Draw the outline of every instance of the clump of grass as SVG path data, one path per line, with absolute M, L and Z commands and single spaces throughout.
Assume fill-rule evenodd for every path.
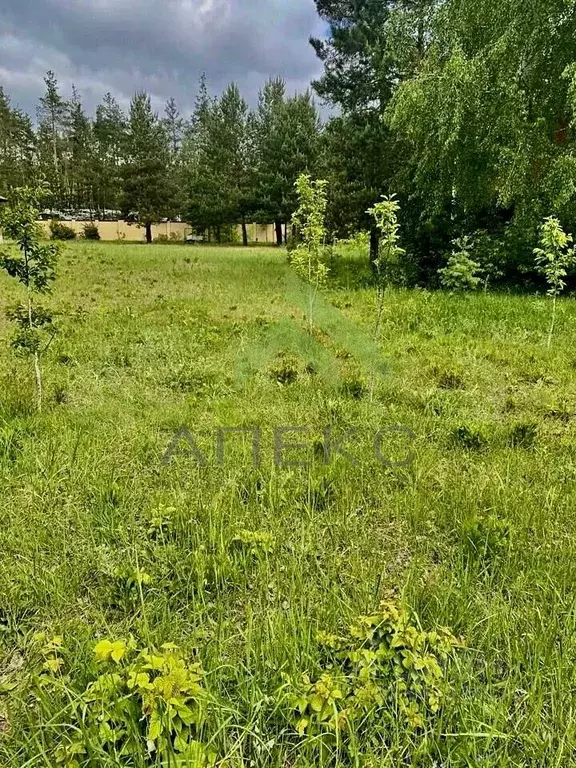
M 270 368 L 269 375 L 272 380 L 283 386 L 294 384 L 298 380 L 300 373 L 300 362 L 295 356 L 285 353 L 281 353 L 276 359 Z
M 488 439 L 482 427 L 474 425 L 461 425 L 452 431 L 452 440 L 455 445 L 461 446 L 469 450 L 474 450 L 478 451 L 486 448 L 488 444 Z
M 463 374 L 458 371 L 450 369 L 444 370 L 440 370 L 436 367 L 435 372 L 437 380 L 437 385 L 440 389 L 449 390 L 460 390 L 465 389 L 465 380 Z
M 538 435 L 538 426 L 536 423 L 528 422 L 515 424 L 510 431 L 508 438 L 508 444 L 512 447 L 529 449 L 533 447 L 536 443 Z

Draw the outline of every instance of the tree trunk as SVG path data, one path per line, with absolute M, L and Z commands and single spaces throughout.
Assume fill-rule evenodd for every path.
M 215 234 L 216 236 L 216 241 L 219 245 L 221 242 L 221 229 L 220 225 L 217 225 Z
M 282 246 L 283 242 L 282 223 L 280 220 L 276 220 L 275 225 L 276 241 L 276 245 L 278 246 Z
M 284 223 L 284 235 L 283 233 L 284 240 L 284 244 L 287 244 L 287 223 Z
M 151 222 L 147 221 L 145 223 L 145 231 L 146 241 L 148 244 L 152 243 L 152 226 Z
M 248 246 L 248 235 L 246 222 L 244 217 L 243 216 L 242 225 L 242 236 L 243 244 L 244 246 Z
M 376 272 L 376 263 L 378 256 L 380 236 L 379 232 L 376 228 L 372 228 L 370 234 L 370 264 L 373 272 Z

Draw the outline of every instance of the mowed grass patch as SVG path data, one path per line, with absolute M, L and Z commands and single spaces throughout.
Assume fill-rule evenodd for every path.
M 205 750 L 184 765 L 266 766 L 359 765 L 569 765 L 574 759 L 574 721 L 571 705 L 576 657 L 574 634 L 576 365 L 573 300 L 561 300 L 553 348 L 546 349 L 549 305 L 545 297 L 390 290 L 386 295 L 379 347 L 389 373 L 375 381 L 354 356 L 318 328 L 316 338 L 337 361 L 342 384 L 331 387 L 291 349 L 245 380 L 237 375 L 242 358 L 277 323 L 289 320 L 306 331 L 306 319 L 285 298 L 286 259 L 284 251 L 75 243 L 65 251 L 52 301 L 61 331 L 44 362 L 48 404 L 41 416 L 33 412 L 30 369 L 9 350 L 10 325 L 0 318 L 0 764 L 13 766 L 96 765 L 177 765 L 146 749 L 144 721 L 141 754 L 122 752 L 125 734 L 114 740 L 79 715 L 78 698 L 103 667 L 95 665 L 93 647 L 103 638 L 149 648 L 172 642 L 203 664 L 205 700 L 194 734 Z M 442 668 L 443 701 L 437 709 L 426 700 L 426 683 L 411 701 L 425 718 L 404 711 L 392 660 L 381 660 L 376 682 L 387 695 L 360 709 L 346 698 L 347 713 L 335 728 L 328 715 L 320 723 L 294 705 L 305 672 L 313 683 L 326 674 L 353 688 L 351 664 L 327 654 L 317 632 L 343 636 L 358 616 L 376 611 L 381 601 L 407 608 L 410 628 L 419 632 L 446 627 L 463 642 Z M 375 294 L 365 281 L 362 265 L 342 257 L 323 297 L 370 337 L 375 323 Z M 207 460 L 204 466 L 184 455 L 161 461 L 175 434 L 185 425 Z M 253 466 L 251 433 L 226 435 L 223 462 L 217 462 L 217 428 L 261 428 L 261 466 Z M 309 466 L 275 466 L 276 428 L 303 428 L 284 436 L 285 442 L 305 445 L 283 457 Z M 374 435 L 398 424 L 414 434 L 386 433 L 380 453 L 398 463 L 411 451 L 415 460 L 406 467 L 383 466 L 374 455 Z M 324 450 L 326 428 L 338 437 L 355 430 L 328 464 Z M 16 288 L 3 276 L 0 283 L 4 305 L 19 299 Z M 66 752 L 80 734 L 89 746 L 75 757 Z M 331 707 L 344 710 L 341 699 L 327 699 Z M 52 637 L 63 637 L 56 649 L 47 648 Z

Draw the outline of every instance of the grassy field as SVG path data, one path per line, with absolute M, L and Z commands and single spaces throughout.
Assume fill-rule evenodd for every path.
M 306 359 L 287 349 L 249 377 L 238 378 L 239 361 L 276 323 L 288 320 L 306 332 L 306 320 L 285 298 L 286 254 L 275 251 L 75 243 L 65 250 L 52 300 L 61 330 L 45 361 L 47 404 L 42 415 L 34 414 L 31 372 L 8 348 L 9 324 L 0 318 L 0 766 L 277 766 L 564 766 L 576 764 L 576 724 L 573 695 L 576 682 L 576 304 L 562 299 L 553 349 L 546 349 L 549 305 L 545 297 L 388 291 L 378 345 L 389 372 L 375 381 L 350 350 L 317 328 L 315 340 L 337 359 L 342 383 L 332 387 Z M 370 338 L 375 324 L 375 296 L 362 263 L 349 254 L 337 259 L 324 299 Z M 217 462 L 215 429 L 258 426 L 261 430 L 261 464 L 253 467 L 251 435 L 226 435 L 224 461 Z M 184 455 L 162 462 L 175 433 L 186 425 L 207 461 Z M 338 454 L 326 463 L 323 432 L 330 427 L 338 436 L 357 428 L 357 436 L 344 445 L 355 461 Z M 399 462 L 411 450 L 415 459 L 406 467 L 384 466 L 373 453 L 374 435 L 398 424 L 415 435 L 385 432 L 381 453 Z M 276 430 L 282 427 L 307 427 L 282 439 L 307 446 L 284 454 L 309 466 L 280 466 Z M 151 691 L 137 674 L 160 675 L 170 691 Z M 2 304 L 17 299 L 17 289 L 4 276 L 0 281 Z M 167 643 L 179 646 L 158 651 L 156 663 L 142 652 Z M 160 736 L 150 732 L 152 713 L 160 713 Z M 104 640 L 119 641 L 115 660 Z M 457 639 L 431 634 L 443 626 Z

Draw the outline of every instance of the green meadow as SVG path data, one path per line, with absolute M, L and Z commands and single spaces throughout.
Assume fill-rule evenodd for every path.
M 550 300 L 544 296 L 481 292 L 461 295 L 423 290 L 386 290 L 379 338 L 373 340 L 377 305 L 365 255 L 346 248 L 336 254 L 322 300 L 378 349 L 387 371 L 375 376 L 350 344 L 315 324 L 312 338 L 337 368 L 338 380 L 328 381 L 306 355 L 280 345 L 261 367 L 239 376 L 244 359 L 285 323 L 308 334 L 307 320 L 285 292 L 288 263 L 283 250 L 75 243 L 65 247 L 51 300 L 59 330 L 44 360 L 46 400 L 42 414 L 35 413 L 32 370 L 9 349 L 10 323 L 0 318 L 0 766 L 27 767 L 150 766 L 311 768 L 315 766 L 564 766 L 576 764 L 576 717 L 572 700 L 576 678 L 576 304 L 561 298 L 552 348 L 547 348 Z M 2 306 L 19 300 L 18 286 L 1 275 Z M 254 461 L 254 429 L 259 429 L 258 463 Z M 188 438 L 173 442 L 184 426 Z

